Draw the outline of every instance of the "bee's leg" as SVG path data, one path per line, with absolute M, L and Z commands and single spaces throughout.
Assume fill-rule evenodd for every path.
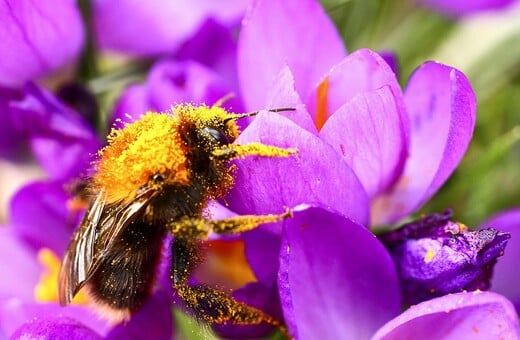
M 290 209 L 287 209 L 284 213 L 280 214 L 256 215 L 247 215 L 237 216 L 220 220 L 209 220 L 202 218 L 185 218 L 172 224 L 167 225 L 167 229 L 173 234 L 186 238 L 202 238 L 212 231 L 219 234 L 223 234 L 238 233 L 248 231 L 257 228 L 260 224 L 277 222 L 287 218 L 292 217 L 292 213 Z
M 241 158 L 249 156 L 281 157 L 287 157 L 291 155 L 297 154 L 297 149 L 293 148 L 283 148 L 264 144 L 260 143 L 252 143 L 243 145 L 237 144 L 229 144 L 217 149 L 212 152 L 212 156 L 213 160 L 218 161 L 225 161 L 237 158 Z
M 229 295 L 224 292 L 206 285 L 188 286 L 188 280 L 190 275 L 194 268 L 200 260 L 196 241 L 177 237 L 174 241 L 172 246 L 173 258 L 173 276 L 174 286 L 179 296 L 190 310 L 193 312 L 196 318 L 212 324 L 217 324 L 228 323 L 242 325 L 250 325 L 259 324 L 263 322 L 276 326 L 283 332 L 287 334 L 285 326 L 259 309 L 247 305 L 237 301 Z

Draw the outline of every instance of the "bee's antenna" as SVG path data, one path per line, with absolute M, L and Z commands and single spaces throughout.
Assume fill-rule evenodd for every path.
M 260 111 L 252 111 L 254 112 L 250 112 L 241 114 L 232 115 L 234 116 L 225 119 L 224 122 L 225 124 L 227 121 L 240 119 L 242 118 L 249 117 L 257 115 Z M 286 107 L 285 108 L 281 108 L 269 109 L 266 111 L 273 112 L 294 111 L 296 110 L 296 108 Z

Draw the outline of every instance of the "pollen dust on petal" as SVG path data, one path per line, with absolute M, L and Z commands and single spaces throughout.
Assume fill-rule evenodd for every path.
M 37 255 L 38 260 L 44 268 L 39 281 L 34 290 L 34 294 L 36 302 L 58 302 L 58 279 L 61 261 L 57 255 L 49 248 L 41 248 Z M 72 304 L 84 304 L 88 303 L 88 299 L 85 293 L 81 291 L 76 295 L 72 301 Z

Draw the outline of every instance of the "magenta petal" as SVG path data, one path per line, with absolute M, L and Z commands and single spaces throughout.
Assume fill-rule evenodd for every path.
M 404 124 L 401 119 L 395 99 L 390 88 L 386 86 L 377 90 L 359 94 L 337 110 L 325 123 L 320 132 L 320 137 L 332 145 L 335 150 L 342 155 L 357 175 L 371 198 L 384 191 L 393 184 L 401 173 L 407 153 L 407 135 Z
M 409 156 L 402 176 L 390 193 L 379 198 L 374 209 L 373 220 L 374 224 L 394 222 L 422 205 L 426 201 L 440 188 L 455 169 L 462 158 L 468 146 L 472 136 L 476 117 L 476 99 L 470 84 L 464 74 L 454 68 L 433 62 L 426 62 L 413 75 L 408 84 L 405 94 L 405 100 L 410 117 L 411 127 L 411 132 Z
M 450 0 L 421 0 L 421 2 L 427 5 L 440 11 L 450 15 L 459 16 L 466 15 L 479 12 L 487 10 L 497 10 L 508 6 L 515 2 L 515 0 L 460 0 L 456 1 Z
M 0 2 L 0 35 L 1 39 L 0 52 L 2 59 L 0 66 L 0 84 L 14 87 L 19 86 L 28 81 L 33 80 L 56 70 L 73 61 L 80 51 L 83 41 L 83 28 L 80 14 L 74 1 L 66 0 L 60 0 L 48 2 L 34 0 L 29 1 L 5 0 Z
M 64 317 L 79 321 L 84 325 L 102 336 L 106 335 L 110 326 L 89 308 L 83 306 L 73 305 L 63 307 L 56 303 L 31 303 L 23 302 L 18 299 L 13 299 L 1 301 L 0 306 L 0 328 L 8 334 L 15 332 L 21 326 L 31 320 L 39 320 L 44 319 L 50 316 Z M 69 337 L 64 338 L 69 339 Z
M 375 90 L 385 86 L 389 87 L 395 98 L 399 114 L 405 123 L 405 128 L 408 129 L 408 123 L 401 89 L 394 73 L 386 61 L 376 53 L 367 49 L 361 49 L 353 53 L 346 57 L 329 71 L 322 80 L 328 81 L 328 90 L 326 94 L 326 116 L 329 116 L 354 97 L 360 93 Z M 317 111 L 318 84 L 314 84 L 315 88 L 313 92 L 308 98 L 304 97 L 302 98 L 307 101 L 307 107 L 315 119 Z
M 121 323 L 114 327 L 106 337 L 106 339 L 115 340 L 120 339 L 122 340 L 131 338 L 134 339 L 172 339 L 173 331 L 173 320 L 171 312 L 171 304 L 164 295 L 164 292 L 160 291 L 150 297 L 136 314 L 126 323 Z
M 246 1 L 225 0 L 221 1 L 195 1 L 183 0 L 179 1 L 161 0 L 153 0 L 143 1 L 133 0 L 111 1 L 95 0 L 93 4 L 93 17 L 95 35 L 100 46 L 105 49 L 142 55 L 151 55 L 171 53 L 196 32 L 206 19 L 213 18 L 220 22 L 229 26 L 238 23 L 244 12 L 247 5 Z
M 77 321 L 68 317 L 60 316 L 50 316 L 39 319 L 30 320 L 19 328 L 11 335 L 10 339 L 55 339 L 64 338 L 81 340 L 102 339 L 101 336 L 89 328 Z
M 386 324 L 376 333 L 372 339 L 383 339 L 387 340 L 398 339 L 419 339 L 423 338 L 434 339 L 517 339 L 520 335 L 519 330 L 518 317 L 512 304 L 507 299 L 495 293 L 475 291 L 447 295 L 421 303 L 410 308 L 397 317 Z
M 121 128 L 124 126 L 123 122 L 130 122 L 134 120 L 130 117 L 139 117 L 139 115 L 151 110 L 150 104 L 148 100 L 147 84 L 134 84 L 127 87 L 123 92 L 117 101 L 112 112 L 110 128 L 114 127 Z
M 238 44 L 238 59 L 239 79 L 245 104 L 249 110 L 261 109 L 265 107 L 266 95 L 271 86 L 273 81 L 283 67 L 288 66 L 294 74 L 296 89 L 302 98 L 306 98 L 308 94 L 318 81 L 329 69 L 333 65 L 344 57 L 346 53 L 343 43 L 332 22 L 318 3 L 312 0 L 256 0 L 253 4 L 244 21 Z
M 365 339 L 372 335 L 379 327 L 399 313 L 400 305 L 400 295 L 397 275 L 392 260 L 383 245 L 363 226 L 330 211 L 316 207 L 301 206 L 295 210 L 294 217 L 285 222 L 280 258 L 279 283 L 280 295 L 286 323 L 292 336 L 299 339 Z
M 76 223 L 75 219 L 76 215 L 68 209 L 67 204 L 69 197 L 65 192 L 61 184 L 53 182 L 34 182 L 24 187 L 12 198 L 10 208 L 11 224 L 14 232 L 36 251 L 43 247 L 49 248 L 59 255 L 63 254 L 67 246 Z
M 40 265 L 36 262 L 36 252 L 19 239 L 10 226 L 0 226 L 0 271 L 4 279 L 0 280 L 0 301 L 10 297 L 15 297 L 25 301 L 34 299 L 34 288 L 38 282 L 41 269 Z
M 494 268 L 491 284 L 491 290 L 502 294 L 514 303 L 517 311 L 520 311 L 520 285 L 517 283 L 520 282 L 520 273 L 518 270 L 518 261 L 520 258 L 520 209 L 517 208 L 500 214 L 493 217 L 482 224 L 483 228 L 492 227 L 510 233 L 511 237 L 506 248 L 503 256 L 499 258 Z
M 237 143 L 242 144 L 253 142 L 261 142 L 265 144 L 299 149 L 297 155 L 286 157 L 248 157 L 236 161 L 237 167 L 235 187 L 226 199 L 232 209 L 240 214 L 249 213 L 262 214 L 283 212 L 284 207 L 291 207 L 303 203 L 318 203 L 329 207 L 361 223 L 368 223 L 368 199 L 364 189 L 353 172 L 343 160 L 341 156 L 322 140 L 303 129 L 288 119 L 272 112 L 264 112 L 259 114 L 237 139 Z M 334 176 L 330 175 L 330 168 L 334 169 Z
M 314 134 L 318 133 L 316 126 L 312 119 L 295 88 L 294 77 L 288 65 L 281 70 L 269 91 L 267 97 L 265 109 L 288 108 L 296 109 L 293 111 L 287 111 L 279 112 L 280 115 L 288 118 L 306 130 Z

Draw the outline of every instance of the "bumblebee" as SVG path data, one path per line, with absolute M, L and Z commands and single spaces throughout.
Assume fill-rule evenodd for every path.
M 59 275 L 59 300 L 62 305 L 68 304 L 81 288 L 85 288 L 95 304 L 103 310 L 113 322 L 126 320 L 141 307 L 153 290 L 165 236 L 169 233 L 173 234 L 172 253 L 172 281 L 178 295 L 195 317 L 209 323 L 257 324 L 263 321 L 283 328 L 277 320 L 257 309 L 237 301 L 221 290 L 205 285 L 189 286 L 188 280 L 195 267 L 200 263 L 199 246 L 211 232 L 219 234 L 239 233 L 256 228 L 259 224 L 279 221 L 292 215 L 289 209 L 280 214 L 239 216 L 221 220 L 211 220 L 202 213 L 210 200 L 222 198 L 234 184 L 230 160 L 248 156 L 287 157 L 296 153 L 295 149 L 283 148 L 256 143 L 243 145 L 232 144 L 240 133 L 235 120 L 256 114 L 233 114 L 218 106 L 177 105 L 173 109 L 173 114 L 149 112 L 118 130 L 113 129 L 108 138 L 108 143 L 99 153 L 93 165 L 95 170 L 89 179 L 87 189 L 91 196 L 91 202 L 65 253 Z M 293 110 L 287 108 L 270 111 Z

